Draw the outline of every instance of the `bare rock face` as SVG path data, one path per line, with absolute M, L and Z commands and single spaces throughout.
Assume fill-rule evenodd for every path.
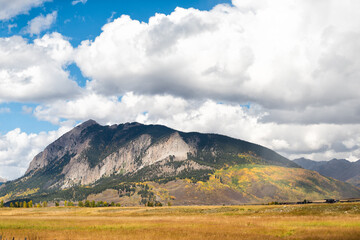
M 125 197 L 125 205 L 136 205 L 165 198 L 163 204 L 176 198 L 177 204 L 221 204 L 221 200 L 231 204 L 236 204 L 248 201 L 251 194 L 259 198 L 268 197 L 275 192 L 281 192 L 272 188 L 272 182 L 265 176 L 258 181 L 252 181 L 252 177 L 259 177 L 259 174 L 253 174 L 241 179 L 251 184 L 239 184 L 239 178 L 249 171 L 243 170 L 243 166 L 256 165 L 268 175 L 272 172 L 279 173 L 269 166 L 281 166 L 284 174 L 290 171 L 298 172 L 299 166 L 271 150 L 259 145 L 217 134 L 205 134 L 193 132 L 188 133 L 177 131 L 161 125 L 145 125 L 137 123 L 130 123 L 108 126 L 101 126 L 93 120 L 89 120 L 70 131 L 52 143 L 33 159 L 26 173 L 23 177 L 0 186 L 0 197 L 6 197 L 10 200 L 27 197 L 39 201 L 47 200 L 52 201 L 60 199 L 66 200 L 73 199 L 82 200 L 88 197 L 101 200 L 118 201 L 120 197 Z M 354 196 L 358 196 L 359 190 L 344 184 L 334 183 L 335 188 L 331 185 L 319 185 L 314 187 L 326 188 L 331 192 L 339 186 Z M 311 174 L 288 187 L 292 189 L 296 186 L 307 186 L 303 191 L 310 188 L 304 179 L 315 182 Z M 239 186 L 248 186 L 246 190 L 259 186 L 247 196 Z M 283 192 L 282 198 L 287 199 L 288 192 Z M 149 187 L 152 183 L 156 188 Z M 294 172 L 289 178 L 294 178 Z M 274 179 L 280 178 L 276 175 Z
M 195 153 L 196 149 L 185 142 L 181 137 L 178 132 L 175 132 L 167 139 L 158 142 L 152 146 L 147 149 L 142 159 L 142 164 L 140 168 L 150 165 L 165 159 L 172 155 L 174 161 L 183 161 L 187 159 L 188 153 Z
M 64 168 L 61 174 L 64 174 L 65 178 L 62 188 L 67 188 L 76 184 L 87 185 L 95 182 L 101 178 L 115 174 L 126 174 L 136 172 L 146 166 L 149 166 L 162 161 L 169 160 L 170 156 L 172 160 L 179 161 L 186 161 L 188 153 L 194 153 L 195 149 L 187 144 L 176 131 L 167 138 L 152 144 L 152 139 L 150 135 L 146 134 L 141 135 L 137 138 L 129 142 L 102 160 L 99 164 L 92 168 L 86 159 L 81 157 L 81 153 L 72 158 L 68 164 Z M 191 169 L 200 169 L 199 164 L 192 163 Z M 176 172 L 176 169 L 172 169 L 171 172 Z M 164 172 L 170 173 L 169 171 L 164 169 Z M 183 167 L 178 170 L 183 170 Z
M 61 172 L 57 174 L 62 176 L 62 180 L 49 183 L 48 188 L 60 188 L 64 189 L 77 185 L 87 185 L 95 182 L 102 178 L 116 174 L 121 175 L 136 173 L 143 168 L 158 164 L 158 172 L 154 175 L 159 176 L 163 173 L 167 175 L 176 174 L 185 170 L 211 169 L 210 167 L 204 166 L 187 159 L 189 154 L 196 154 L 196 149 L 194 144 L 186 143 L 179 133 L 173 130 L 166 128 L 160 128 L 159 132 L 164 131 L 163 135 L 158 136 L 158 132 L 154 132 L 147 133 L 145 128 L 144 133 L 133 130 L 143 126 L 137 123 L 107 126 L 105 127 L 98 125 L 94 120 L 89 120 L 70 131 L 51 144 L 42 152 L 35 157 L 31 163 L 25 175 L 27 179 L 38 172 L 46 172 L 53 171 L 60 168 Z M 177 168 L 170 165 L 172 161 L 185 162 Z M 95 159 L 96 164 L 92 163 Z
M 38 188 L 42 191 L 55 191 L 59 189 L 66 189 L 76 186 L 96 186 L 100 183 L 106 185 L 109 180 L 115 184 L 119 182 L 138 181 L 149 181 L 155 179 L 174 178 L 179 177 L 199 178 L 206 177 L 213 170 L 229 164 L 240 163 L 249 163 L 272 164 L 284 166 L 297 167 L 294 163 L 270 150 L 260 146 L 240 140 L 214 134 L 188 133 L 177 131 L 161 125 L 145 125 L 137 123 L 130 123 L 108 126 L 101 126 L 92 119 L 79 125 L 52 143 L 34 158 L 24 176 L 10 184 L 8 188 L 23 191 L 29 188 Z
M 67 153 L 72 154 L 76 154 L 82 151 L 88 147 L 89 139 L 81 140 L 81 135 L 82 131 L 90 126 L 97 124 L 94 120 L 90 120 L 78 126 L 58 139 L 53 143 L 46 147 L 44 151 L 40 153 L 31 161 L 30 165 L 25 174 L 25 175 L 31 172 L 35 172 L 37 170 L 45 167 L 53 160 L 58 159 L 62 157 Z
M 81 184 L 83 185 L 92 183 L 104 176 L 108 176 L 115 173 L 128 173 L 133 172 L 137 170 L 137 165 L 135 160 L 140 157 L 142 152 L 144 152 L 146 148 L 148 148 L 151 143 L 151 137 L 148 135 L 141 135 L 141 136 L 122 147 L 102 160 L 99 164 L 92 168 L 86 158 L 81 158 L 81 156 L 76 157 L 72 158 L 70 162 L 63 168 L 62 174 L 64 174 L 65 178 L 64 184 L 61 188 L 65 188 L 76 184 Z

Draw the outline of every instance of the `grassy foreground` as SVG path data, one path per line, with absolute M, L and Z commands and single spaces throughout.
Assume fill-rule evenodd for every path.
M 158 239 L 283 239 L 360 239 L 360 203 L 343 203 L 341 204 L 298 205 L 284 206 L 203 206 L 146 208 L 145 207 L 131 208 L 114 207 L 110 208 L 81 208 L 71 207 L 67 208 L 61 207 L 21 209 L 0 208 L 0 235 L 5 239 L 57 239 L 140 239 L 145 240 Z

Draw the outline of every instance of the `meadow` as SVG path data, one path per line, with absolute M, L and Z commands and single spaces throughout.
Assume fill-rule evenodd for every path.
M 270 239 L 360 239 L 360 203 L 337 203 L 332 204 L 283 205 L 231 206 L 184 206 L 162 207 L 118 207 L 96 208 L 61 207 L 33 208 L 0 208 L 0 239 L 86 239 L 140 239 L 144 240 L 167 239 Z

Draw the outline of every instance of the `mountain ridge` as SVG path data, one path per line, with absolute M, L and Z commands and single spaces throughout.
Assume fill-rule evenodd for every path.
M 30 164 L 25 176 L 31 176 L 41 169 L 45 169 L 54 162 L 63 162 L 61 174 L 65 175 L 65 182 L 62 187 L 63 188 L 78 184 L 88 185 L 94 182 L 104 176 L 108 176 L 112 174 L 116 174 L 122 171 L 131 172 L 135 172 L 145 167 L 159 162 L 168 159 L 170 155 L 175 157 L 171 160 L 180 161 L 189 160 L 195 170 L 204 169 L 209 169 L 208 165 L 213 166 L 218 164 L 215 159 L 218 149 L 222 151 L 227 148 L 226 156 L 229 152 L 234 152 L 234 148 L 240 148 L 239 152 L 243 152 L 240 150 L 254 150 L 256 155 L 262 156 L 266 154 L 269 162 L 273 164 L 295 167 L 298 166 L 285 158 L 268 149 L 261 146 L 244 141 L 216 134 L 203 134 L 195 132 L 191 132 L 187 133 L 179 131 L 160 125 L 144 125 L 135 122 L 109 126 L 101 126 L 93 120 L 89 120 L 78 126 L 61 137 L 51 144 L 42 152 L 38 154 Z M 207 148 L 204 154 L 198 157 L 200 151 L 195 149 Z M 142 162 L 139 166 L 133 160 L 141 157 Z M 210 153 L 212 156 L 210 161 L 202 161 L 209 158 Z M 235 156 L 227 156 L 229 158 L 238 158 Z M 230 146 L 234 144 L 234 140 L 238 146 Z M 205 164 L 207 167 L 201 166 Z
M 179 190 L 185 180 L 189 189 L 194 189 L 195 193 L 187 192 L 184 201 L 178 203 L 190 202 L 199 204 L 199 202 L 189 198 L 205 199 L 210 198 L 208 202 L 221 204 L 254 201 L 260 202 L 270 200 L 261 192 L 267 192 L 264 187 L 275 190 L 274 199 L 292 200 L 294 196 L 302 197 L 311 196 L 360 196 L 360 190 L 330 179 L 319 176 L 314 177 L 311 171 L 301 169 L 297 164 L 271 150 L 260 145 L 218 134 L 207 134 L 195 132 L 181 132 L 162 125 L 146 125 L 135 122 L 108 126 L 102 126 L 93 120 L 89 120 L 77 126 L 47 146 L 42 152 L 35 156 L 24 176 L 16 180 L 8 182 L 0 188 L 0 198 L 8 200 L 27 197 L 38 201 L 60 199 L 67 200 L 71 199 L 83 200 L 93 194 L 98 194 L 109 189 L 117 190 L 119 199 L 137 196 L 135 203 L 139 204 L 148 201 L 150 197 L 158 196 L 154 199 L 161 199 L 155 188 L 144 187 L 148 184 L 154 186 L 158 184 Z M 296 182 L 292 181 L 286 171 L 293 171 L 301 173 Z M 202 182 L 214 191 L 207 192 L 200 187 Z M 271 175 L 270 168 L 283 173 L 278 175 Z M 272 178 L 280 178 L 282 174 L 288 177 L 280 181 Z M 312 182 L 319 187 L 324 189 L 319 192 L 319 188 L 310 186 Z M 253 177 L 254 174 L 261 175 L 259 179 Z M 253 179 L 247 183 L 243 179 Z M 261 182 L 260 186 L 253 181 Z M 122 191 L 130 191 L 124 195 Z M 222 176 L 223 171 L 228 174 Z
M 292 160 L 302 167 L 306 169 L 316 171 L 325 176 L 330 177 L 346 182 L 350 183 L 360 188 L 360 160 L 355 162 L 351 162 L 345 159 L 332 159 L 328 161 L 316 161 L 308 159 L 302 158 L 297 159 Z

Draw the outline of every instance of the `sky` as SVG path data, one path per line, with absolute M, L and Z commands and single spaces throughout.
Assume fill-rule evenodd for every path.
M 20 177 L 26 170 L 32 158 L 49 144 L 81 122 L 92 119 L 103 125 L 138 121 L 147 124 L 162 124 L 179 130 L 218 133 L 260 144 L 270 148 L 290 159 L 304 157 L 316 160 L 329 160 L 333 158 L 343 158 L 351 161 L 360 160 L 360 0 L 198 0 L 149 1 L 145 0 L 0 0 L 0 176 L 9 179 Z

